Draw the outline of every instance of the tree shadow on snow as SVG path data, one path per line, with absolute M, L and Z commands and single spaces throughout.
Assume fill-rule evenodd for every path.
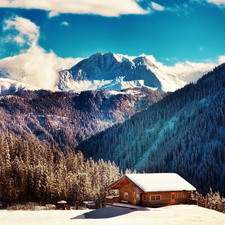
M 110 218 L 119 216 L 130 213 L 136 211 L 135 209 L 126 208 L 116 207 L 107 207 L 103 208 L 91 211 L 87 213 L 85 213 L 76 217 L 70 219 L 99 219 Z

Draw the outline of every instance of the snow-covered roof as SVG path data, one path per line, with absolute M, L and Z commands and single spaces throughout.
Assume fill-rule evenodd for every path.
M 125 176 L 143 191 L 146 192 L 171 191 L 182 191 L 184 190 L 189 191 L 193 191 L 197 189 L 176 173 L 147 173 L 145 174 L 129 174 L 125 175 Z
M 64 204 L 68 203 L 64 200 L 60 200 L 62 201 L 58 201 L 57 204 Z

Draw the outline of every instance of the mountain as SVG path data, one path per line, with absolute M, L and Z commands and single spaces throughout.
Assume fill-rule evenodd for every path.
M 142 56 L 134 58 L 112 53 L 98 53 L 88 58 L 81 61 L 70 69 L 59 71 L 59 81 L 58 86 L 59 90 L 65 90 L 70 91 L 88 89 L 109 89 L 120 90 L 126 87 L 148 87 L 158 91 L 163 92 L 174 91 L 184 86 L 186 82 L 180 79 L 176 75 L 163 72 L 155 65 L 151 62 L 147 56 Z
M 86 91 L 79 94 L 75 93 L 61 92 L 55 92 L 43 90 L 32 91 L 20 89 L 12 94 L 0 97 L 0 111 L 1 115 L 0 122 L 0 129 L 20 136 L 24 139 L 45 141 L 55 145 L 63 151 L 67 149 L 73 149 L 77 146 L 79 142 L 116 124 L 123 122 L 134 114 L 144 110 L 157 101 L 163 98 L 164 94 L 145 88 L 136 88 L 134 89 L 127 89 L 120 92 L 106 90 Z
M 39 88 L 20 82 L 5 78 L 0 78 L 0 95 L 5 95 L 14 94 L 19 91 L 22 92 L 20 91 L 33 90 L 38 90 Z
M 192 83 L 170 94 L 140 113 L 136 114 L 128 120 L 121 124 L 116 125 L 80 143 L 76 149 L 82 151 L 86 157 L 92 157 L 96 160 L 101 157 L 105 160 L 109 160 L 113 161 L 122 169 L 130 168 L 133 170 L 149 172 L 174 172 L 179 174 L 195 186 L 201 193 L 206 194 L 211 187 L 225 196 L 225 109 L 225 64 L 222 64 L 201 78 L 194 84 Z
M 38 65 L 38 62 L 33 61 L 31 62 L 27 61 L 19 63 L 14 63 L 11 58 L 3 60 L 0 66 L 0 77 L 3 82 L 5 77 L 5 79 L 9 79 L 14 83 L 19 82 L 16 86 L 26 86 L 26 89 L 42 89 L 54 91 L 64 91 L 74 93 L 79 93 L 83 91 L 103 89 L 120 91 L 127 88 L 144 87 L 159 91 L 163 93 L 168 92 L 172 92 L 191 82 L 194 82 L 208 71 L 203 65 L 194 64 L 189 62 L 184 63 L 178 63 L 173 67 L 164 66 L 164 65 L 158 62 L 151 56 L 142 55 L 138 57 L 132 57 L 111 53 L 97 53 L 75 64 L 69 69 L 60 70 L 60 65 L 64 68 L 63 63 L 52 64 L 47 62 L 45 65 Z M 6 84 L 2 82 L 1 86 L 5 86 L 4 90 L 6 90 L 8 86 L 8 81 L 5 80 Z M 67 66 L 72 64 L 66 64 Z

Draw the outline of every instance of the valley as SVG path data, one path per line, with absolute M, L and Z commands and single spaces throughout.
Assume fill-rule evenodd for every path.
M 6 78 L 2 78 L 0 105 L 1 118 L 0 123 L 1 131 L 21 140 L 27 140 L 35 145 L 42 144 L 47 149 L 51 146 L 66 155 L 70 152 L 78 153 L 82 152 L 86 160 L 92 158 L 96 163 L 100 160 L 114 163 L 121 170 L 121 174 L 133 172 L 174 172 L 179 174 L 191 183 L 196 186 L 199 192 L 205 195 L 211 187 L 214 191 L 219 191 L 221 195 L 225 195 L 224 185 L 225 181 L 224 135 L 225 127 L 224 95 L 225 79 L 225 65 L 222 64 L 206 74 L 196 82 L 187 84 L 180 82 L 178 87 L 176 82 L 171 80 L 164 73 L 162 82 L 158 68 L 144 57 L 129 59 L 110 53 L 105 54 L 97 54 L 80 62 L 70 69 L 59 72 L 60 78 L 57 91 L 47 90 L 32 87 Z M 166 92 L 166 85 L 171 82 L 176 85 L 172 87 L 173 92 Z M 85 89 L 74 89 L 77 84 L 86 84 Z M 135 82 L 134 78 L 143 79 Z M 9 153 L 14 154 L 12 148 Z M 15 155 L 20 156 L 19 151 Z M 70 193 L 66 186 L 66 192 Z M 139 88 L 137 84 L 142 84 Z

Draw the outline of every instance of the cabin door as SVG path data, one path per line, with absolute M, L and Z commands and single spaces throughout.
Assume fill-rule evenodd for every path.
M 132 193 L 132 204 L 137 205 L 139 204 L 139 189 L 137 188 L 135 188 Z
M 170 204 L 173 205 L 177 204 L 176 192 L 172 192 L 170 195 Z

